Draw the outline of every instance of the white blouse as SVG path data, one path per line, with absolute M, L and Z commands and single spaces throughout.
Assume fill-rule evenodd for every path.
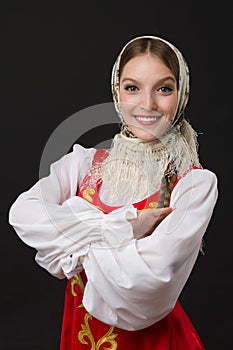
M 72 151 L 51 165 L 50 175 L 40 180 L 29 190 L 21 194 L 11 206 L 9 214 L 9 221 L 21 239 L 28 245 L 35 248 L 37 252 L 35 258 L 38 264 L 58 278 L 69 278 L 78 273 L 84 268 L 88 279 L 84 292 L 83 303 L 87 311 L 95 317 L 108 324 L 129 330 L 138 330 L 149 326 L 166 316 L 173 308 L 191 272 L 198 255 L 202 238 L 206 230 L 217 199 L 217 178 L 213 172 L 203 169 L 196 169 L 191 171 L 179 181 L 172 192 L 170 205 L 175 210 L 162 221 L 150 236 L 139 240 L 134 239 L 132 226 L 127 220 L 137 217 L 137 211 L 131 204 L 113 211 L 109 214 L 105 214 L 90 203 L 76 195 L 78 187 L 91 165 L 95 151 L 94 147 L 86 149 L 79 145 L 75 145 Z

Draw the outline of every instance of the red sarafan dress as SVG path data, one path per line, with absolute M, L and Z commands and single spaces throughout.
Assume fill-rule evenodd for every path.
M 82 303 L 83 294 L 86 282 L 86 276 L 84 270 L 80 273 L 72 277 L 68 282 L 66 290 L 60 350 L 76 350 L 80 349 L 87 350 L 145 350 L 201 350 L 205 349 L 194 327 L 178 301 L 177 301 L 173 310 L 165 317 L 151 326 L 141 330 L 133 331 L 128 331 L 106 324 L 95 318 L 89 313 L 85 309 Z M 98 192 L 99 182 L 97 182 L 94 188 L 82 188 L 78 195 L 89 201 L 107 214 L 119 207 L 110 207 L 101 202 Z M 144 209 L 155 208 L 158 202 L 159 196 L 159 191 L 142 201 L 134 204 L 138 211 Z M 102 150 L 97 150 L 93 162 L 93 164 L 103 158 Z

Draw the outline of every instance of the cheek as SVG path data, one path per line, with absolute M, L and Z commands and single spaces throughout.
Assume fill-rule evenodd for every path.
M 174 96 L 169 102 L 166 107 L 167 112 L 170 116 L 172 119 L 174 112 L 175 112 L 178 100 L 177 101 L 177 96 Z
M 127 96 L 128 98 L 127 94 L 124 93 L 124 90 L 120 90 L 119 95 L 120 102 L 127 102 L 128 100 L 128 99 Z
M 130 96 L 123 91 L 119 93 L 119 97 L 121 108 L 124 113 L 125 117 L 126 116 L 130 114 L 131 114 L 135 107 L 135 105 L 132 100 L 131 96 Z
M 120 103 L 121 107 L 122 114 L 124 119 L 127 120 L 133 115 L 134 106 L 130 105 L 132 104 L 127 103 L 127 101 L 123 101 Z

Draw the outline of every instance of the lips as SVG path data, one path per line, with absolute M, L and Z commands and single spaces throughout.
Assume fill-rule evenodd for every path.
M 152 125 L 156 123 L 160 120 L 162 116 L 160 115 L 152 116 L 154 115 L 134 115 L 135 118 L 138 123 L 144 125 Z

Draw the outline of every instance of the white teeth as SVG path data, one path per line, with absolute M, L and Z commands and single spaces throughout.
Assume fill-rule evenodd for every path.
M 145 122 L 152 122 L 157 120 L 159 118 L 155 117 L 153 118 L 151 117 L 152 118 L 145 117 L 136 117 L 137 120 Z

